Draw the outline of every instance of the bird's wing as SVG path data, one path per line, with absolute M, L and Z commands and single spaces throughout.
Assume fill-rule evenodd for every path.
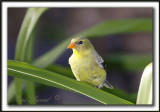
M 106 65 L 104 61 L 101 56 L 100 57 L 97 53 L 96 57 L 96 61 L 98 65 L 102 68 L 106 70 Z

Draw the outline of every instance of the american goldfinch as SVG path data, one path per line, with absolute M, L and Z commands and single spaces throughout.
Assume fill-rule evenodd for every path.
M 73 50 L 73 53 L 69 59 L 69 63 L 71 67 L 73 73 L 77 80 L 80 81 L 86 82 L 98 88 L 102 88 L 104 86 L 108 88 L 113 88 L 111 84 L 106 80 L 106 66 L 103 59 L 102 58 L 96 51 L 90 41 L 85 37 L 75 37 L 77 38 L 73 38 L 67 48 L 69 48 Z

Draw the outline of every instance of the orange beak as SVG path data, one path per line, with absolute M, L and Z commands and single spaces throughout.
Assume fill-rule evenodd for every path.
M 72 48 L 76 48 L 76 47 L 75 43 L 70 43 L 67 48 L 72 49 Z

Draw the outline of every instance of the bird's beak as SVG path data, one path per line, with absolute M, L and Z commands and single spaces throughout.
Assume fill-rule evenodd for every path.
M 76 47 L 75 43 L 70 43 L 67 48 L 72 49 L 72 48 L 76 48 Z

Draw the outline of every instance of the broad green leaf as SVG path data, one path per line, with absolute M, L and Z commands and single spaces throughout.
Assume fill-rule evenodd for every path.
M 32 45 L 32 35 L 36 24 L 39 18 L 43 12 L 47 10 L 47 8 L 29 8 L 27 11 L 23 22 L 19 33 L 16 45 L 15 58 L 15 60 L 19 61 L 23 61 L 30 62 L 32 57 L 32 48 L 33 50 L 31 43 Z M 18 78 L 15 78 L 15 85 L 17 101 L 18 104 L 22 104 L 22 80 Z M 35 99 L 34 84 L 31 82 L 27 81 L 26 83 L 27 87 L 27 95 L 28 97 L 32 97 L 32 100 L 30 100 L 30 104 L 35 104 Z M 8 94 L 10 94 L 9 92 Z
M 153 104 L 152 97 L 153 99 L 152 92 L 153 92 L 152 85 L 152 63 L 150 63 L 150 64 L 145 67 L 147 68 L 145 68 L 141 78 L 140 84 L 138 92 L 137 100 L 136 104 L 144 104 L 142 105 L 147 104 Z
M 73 79 L 63 76 L 57 73 L 52 72 L 44 69 L 38 68 L 34 66 L 24 62 L 10 61 L 8 61 L 8 73 L 11 77 L 12 76 L 28 80 L 37 82 L 48 85 L 49 86 L 54 86 L 55 84 L 61 86 L 62 86 L 65 88 L 67 88 L 82 94 L 92 98 L 104 104 L 134 104 L 130 102 L 116 96 L 109 93 L 103 91 L 90 85 L 86 83 L 77 81 Z
M 152 19 L 127 19 L 125 20 L 115 20 L 105 21 L 88 29 L 85 30 L 70 37 L 65 40 L 56 47 L 52 49 L 45 54 L 41 56 L 33 62 L 34 65 L 38 67 L 44 68 L 46 67 L 55 61 L 64 51 L 69 43 L 70 43 L 71 39 L 77 36 L 85 36 L 89 38 L 101 37 L 106 35 L 110 35 L 123 33 L 140 32 L 152 32 Z
M 126 92 L 121 90 L 118 88 L 114 87 L 114 89 L 111 89 L 113 90 L 103 87 L 102 90 L 110 93 L 122 98 L 131 102 L 137 103 L 136 102 L 137 93 L 132 93 L 134 94 L 128 93 Z M 65 66 L 57 65 L 51 65 L 46 68 L 46 69 L 50 71 L 52 71 L 56 73 L 60 74 L 64 76 L 66 76 L 70 78 L 75 79 L 75 78 L 70 68 Z M 39 85 L 35 87 L 40 89 L 36 90 L 39 91 L 46 91 L 44 90 L 48 87 L 41 84 L 37 84 Z M 63 86 L 55 86 L 58 88 L 64 89 L 70 91 L 74 92 L 72 90 L 64 88 L 61 87 Z
M 71 68 L 65 66 L 57 65 L 48 65 L 50 66 L 46 67 L 47 70 L 58 73 L 71 78 L 75 79 L 75 77 L 72 72 L 71 69 Z
M 136 103 L 136 101 L 137 93 L 132 93 L 134 94 L 128 93 L 126 92 L 121 90 L 118 88 L 114 87 L 114 89 L 109 89 L 105 87 L 103 87 L 102 90 L 115 95 L 124 99 L 128 100 L 128 101 Z M 65 66 L 57 65 L 51 65 L 46 68 L 46 69 L 50 71 L 55 72 L 64 76 L 66 76 L 70 78 L 75 79 L 75 77 L 72 72 L 71 69 L 71 68 Z M 64 88 L 58 87 L 59 88 L 63 89 Z M 41 91 L 43 91 L 42 89 Z M 69 89 L 68 91 L 70 91 Z

